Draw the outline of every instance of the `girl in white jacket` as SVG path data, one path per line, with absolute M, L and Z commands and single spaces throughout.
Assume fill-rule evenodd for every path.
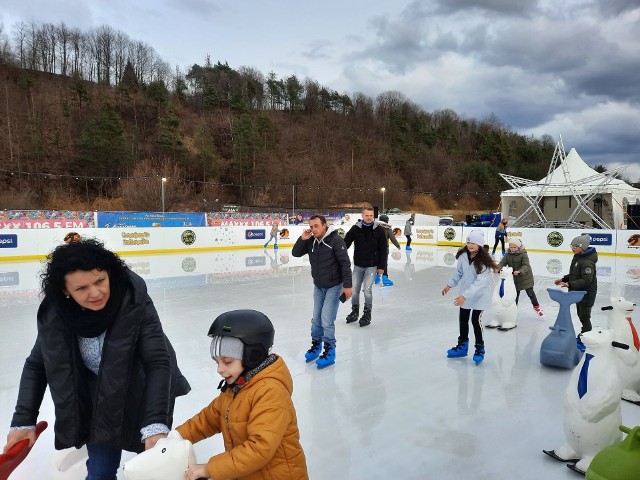
M 481 317 L 483 311 L 491 305 L 491 274 L 497 266 L 487 251 L 483 248 L 485 244 L 485 233 L 481 230 L 472 230 L 466 238 L 466 246 L 459 250 L 456 256 L 457 260 L 456 271 L 442 291 L 442 295 L 447 294 L 451 288 L 460 285 L 459 295 L 454 299 L 454 305 L 460 306 L 459 320 L 460 332 L 457 345 L 447 351 L 447 356 L 451 358 L 467 356 L 469 340 L 469 318 L 472 322 L 475 338 L 475 352 L 473 358 L 477 366 L 483 361 L 485 353 Z

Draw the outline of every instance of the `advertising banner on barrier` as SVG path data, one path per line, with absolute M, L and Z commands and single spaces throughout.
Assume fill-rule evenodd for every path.
M 294 215 L 290 214 L 288 218 L 288 221 L 291 225 L 308 224 L 311 217 L 317 214 L 324 216 L 327 221 L 327 224 L 332 225 L 340 225 L 348 223 L 348 218 L 349 216 L 342 213 L 315 213 L 301 212 Z M 360 214 L 351 214 L 355 217 L 360 218 Z
M 288 224 L 288 215 L 285 213 L 266 213 L 234 212 L 211 212 L 207 214 L 207 225 L 219 227 L 222 226 L 268 226 L 272 225 L 274 221 L 278 221 L 280 225 L 284 225 Z
M 97 224 L 98 228 L 146 227 L 202 227 L 206 226 L 205 213 L 173 212 L 97 212 Z
M 2 210 L 0 213 L 0 229 L 36 229 L 59 228 L 71 228 L 75 229 L 84 228 L 89 228 L 94 226 L 94 212 L 90 211 L 65 211 L 43 210 Z

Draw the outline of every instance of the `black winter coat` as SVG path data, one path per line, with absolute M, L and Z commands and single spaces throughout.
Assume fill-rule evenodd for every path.
M 116 319 L 106 332 L 99 374 L 95 375 L 84 365 L 78 344 L 78 338 L 70 331 L 61 318 L 58 308 L 45 298 L 37 313 L 38 335 L 34 346 L 23 368 L 17 403 L 11 426 L 24 426 L 35 425 L 45 390 L 48 384 L 55 409 L 55 449 L 79 447 L 87 443 L 107 446 L 137 452 L 144 450 L 139 429 L 154 423 L 161 423 L 171 427 L 175 397 L 188 393 L 190 386 L 179 370 L 174 350 L 164 333 L 156 310 L 148 294 L 144 280 L 134 273 L 129 271 L 131 286 L 123 294 L 121 308 Z
M 311 273 L 315 285 L 320 288 L 331 288 L 336 286 L 342 284 L 344 288 L 352 288 L 352 283 L 351 264 L 344 240 L 340 237 L 336 231 L 333 231 L 328 234 L 320 241 L 314 237 L 304 240 L 300 236 L 293 247 L 292 252 L 293 257 L 301 257 L 308 253 L 311 267 Z
M 376 221 L 372 227 L 364 227 L 360 220 L 348 231 L 344 239 L 347 249 L 354 243 L 354 265 L 360 267 L 366 268 L 375 266 L 378 269 L 384 270 L 386 266 L 388 254 L 388 242 L 384 227 L 383 227 Z
M 594 247 L 588 247 L 587 250 L 580 254 L 574 254 L 570 267 L 570 273 L 562 278 L 562 282 L 567 282 L 571 291 L 575 290 L 588 292 L 578 304 L 587 307 L 592 307 L 595 302 L 597 291 L 597 285 L 596 264 L 598 260 L 598 254 Z

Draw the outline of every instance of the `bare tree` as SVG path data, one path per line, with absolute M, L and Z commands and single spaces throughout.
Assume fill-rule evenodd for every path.
M 153 49 L 143 42 L 139 41 L 135 41 L 130 44 L 129 58 L 133 65 L 137 78 L 140 83 L 148 83 L 150 82 L 154 59 Z
M 114 78 L 114 84 L 118 85 L 122 79 L 122 76 L 128 60 L 128 49 L 130 42 L 128 35 L 123 32 L 118 31 L 116 33 L 113 45 L 113 56 Z
M 3 64 L 8 64 L 13 62 L 13 55 L 11 50 L 11 46 L 8 38 L 4 30 L 4 25 L 0 23 L 0 64 L 5 63 Z
M 14 25 L 13 29 L 13 33 L 14 41 L 17 46 L 17 52 L 19 64 L 21 68 L 25 68 L 27 64 L 26 45 L 27 38 L 28 26 L 25 22 L 19 22 Z
M 59 63 L 60 67 L 59 71 L 61 75 L 68 75 L 69 56 L 69 52 L 71 44 L 71 31 L 63 21 L 56 27 L 56 32 Z
M 83 45 L 83 35 L 80 29 L 75 27 L 70 30 L 70 39 L 72 60 L 71 61 L 71 75 L 77 75 L 82 77 L 82 67 Z
M 96 43 L 95 47 L 99 54 L 97 61 L 100 62 L 100 69 L 101 75 L 98 79 L 98 82 L 108 85 L 111 85 L 111 77 L 114 60 L 114 48 L 116 40 L 116 31 L 111 27 L 107 25 L 104 25 L 97 28 L 95 32 L 95 39 Z
M 38 69 L 37 57 L 38 59 L 38 27 L 34 20 L 27 25 L 26 38 L 27 59 L 26 66 L 34 71 Z

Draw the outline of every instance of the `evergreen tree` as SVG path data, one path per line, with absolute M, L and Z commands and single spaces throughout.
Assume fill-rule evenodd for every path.
M 118 175 L 131 165 L 133 160 L 132 147 L 130 141 L 125 137 L 123 123 L 119 115 L 111 106 L 107 105 L 90 121 L 88 122 L 76 144 L 77 164 L 81 171 L 89 175 Z

